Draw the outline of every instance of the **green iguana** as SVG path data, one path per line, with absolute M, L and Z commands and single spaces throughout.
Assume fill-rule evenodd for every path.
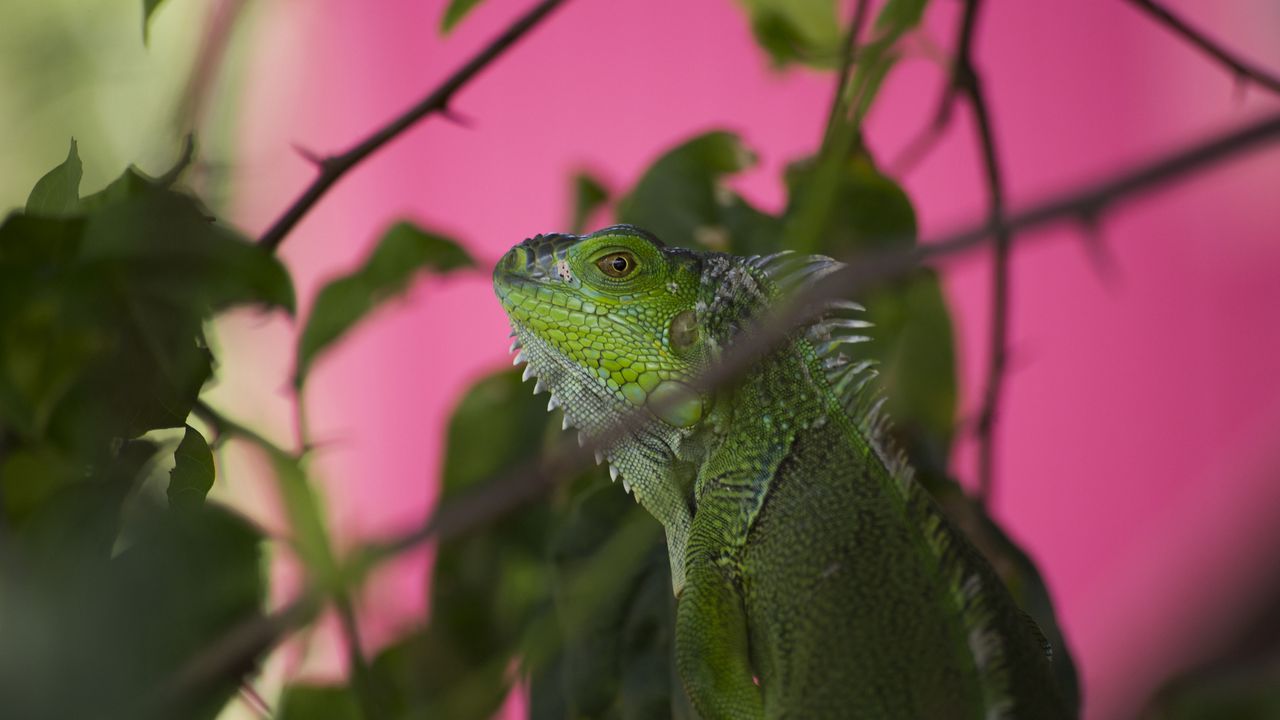
M 536 376 L 535 392 L 551 391 L 549 408 L 562 407 L 566 423 L 589 437 L 618 438 L 610 429 L 630 417 L 625 434 L 605 447 L 610 471 L 665 528 L 677 603 L 676 662 L 690 700 L 703 718 L 1056 718 L 1068 715 L 1051 673 L 1049 649 L 1030 618 L 1021 613 L 991 567 L 947 520 L 886 441 L 880 403 L 868 385 L 875 369 L 854 351 L 866 328 L 854 303 L 835 301 L 730 387 L 703 395 L 692 386 L 698 374 L 741 339 L 739 333 L 796 287 L 841 267 L 830 258 L 786 253 L 751 258 L 670 248 L 637 227 L 614 226 L 586 236 L 540 235 L 514 246 L 494 269 L 495 290 L 511 320 L 518 362 L 527 361 L 525 379 Z

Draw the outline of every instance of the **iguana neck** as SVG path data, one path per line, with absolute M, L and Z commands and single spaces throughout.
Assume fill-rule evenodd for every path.
M 801 337 L 792 337 L 752 366 L 744 377 L 718 392 L 711 417 L 703 431 L 711 436 L 701 444 L 710 448 L 733 432 L 784 433 L 824 423 L 841 410 L 833 401 L 811 351 L 807 351 Z M 698 310 L 701 327 L 706 334 L 712 360 L 718 360 L 733 352 L 747 334 L 742 331 L 764 317 L 778 302 L 778 293 L 765 272 L 731 255 L 709 254 L 704 260 Z

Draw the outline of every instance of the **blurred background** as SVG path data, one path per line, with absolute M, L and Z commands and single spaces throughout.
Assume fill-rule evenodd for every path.
M 1134 718 L 1164 681 L 1224 650 L 1275 595 L 1280 564 L 1280 150 L 1270 148 L 1120 206 L 1094 226 L 1044 231 L 1013 254 L 1011 368 L 1000 426 L 993 514 L 1039 565 L 1080 670 L 1086 718 Z M 315 366 L 305 402 L 327 511 L 341 545 L 391 535 L 420 523 L 437 501 L 446 421 L 471 381 L 507 362 L 507 323 L 491 291 L 488 268 L 510 245 L 537 232 L 566 230 L 571 220 L 574 172 L 587 169 L 615 190 L 630 187 L 656 156 L 697 132 L 724 128 L 738 133 L 760 160 L 732 186 L 763 209 L 778 211 L 785 198 L 780 174 L 788 162 L 816 151 L 831 99 L 831 73 L 774 66 L 753 39 L 747 18 L 733 0 L 573 0 L 455 98 L 456 122 L 435 117 L 414 128 L 342 180 L 281 248 L 304 312 L 322 282 L 357 265 L 390 223 L 405 216 L 461 239 L 480 267 L 417 283 Z M 482 46 L 529 3 L 487 0 L 447 38 L 439 32 L 443 0 L 169 0 L 155 12 L 145 46 L 138 0 L 12 2 L 0 26 L 0 135 L 7 138 L 0 205 L 19 208 L 34 180 L 65 156 L 68 136 L 78 139 L 85 167 L 84 192 L 97 190 L 132 161 L 157 174 L 173 162 L 185 131 L 196 129 L 201 153 L 189 181 L 216 213 L 252 235 L 260 233 L 312 178 L 305 152 L 337 152 L 408 106 Z M 1036 3 L 990 0 L 983 10 L 974 58 L 984 78 L 1012 207 L 1022 206 L 1276 109 L 1280 99 L 1231 75 L 1127 3 Z M 285 318 L 240 311 L 220 318 L 212 335 L 221 360 L 211 401 L 287 443 L 295 432 L 290 385 L 295 327 Z M 943 84 L 962 3 L 936 0 L 866 121 L 865 142 L 888 169 L 930 120 Z M 925 239 L 983 218 L 986 199 L 971 116 L 960 107 L 935 148 L 899 179 L 913 200 Z M 957 333 L 961 428 L 977 407 L 985 369 L 990 276 L 984 253 L 947 263 L 941 275 Z M 422 622 L 432 553 L 421 550 L 379 570 L 358 601 L 365 642 L 372 651 Z M 1259 66 L 1280 69 L 1280 6 L 1271 0 L 1169 1 L 1169 6 Z M 219 481 L 212 494 L 270 530 L 281 528 L 279 503 L 259 459 L 230 445 L 219 454 Z M 258 690 L 268 697 L 289 678 L 338 678 L 346 671 L 337 632 L 327 623 L 272 656 Z M 272 569 L 272 599 L 279 603 L 297 588 L 298 570 L 279 556 Z M 972 434 L 960 431 L 952 469 L 966 485 L 975 479 Z M 518 718 L 524 705 L 515 697 L 502 712 Z

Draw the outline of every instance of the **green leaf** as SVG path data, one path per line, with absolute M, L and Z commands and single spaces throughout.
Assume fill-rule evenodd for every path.
M 571 513 L 556 533 L 551 552 L 556 573 L 553 586 L 561 647 L 558 680 L 565 704 L 574 709 L 570 716 L 660 718 L 676 717 L 675 706 L 688 703 L 675 679 L 672 650 L 675 608 L 664 536 L 660 525 L 615 484 L 600 482 L 579 495 Z M 529 647 L 526 654 L 547 653 L 545 648 Z M 546 701 L 548 688 L 540 688 L 535 691 Z
M 142 173 L 136 167 L 130 166 L 122 175 L 99 191 L 81 199 L 80 204 L 81 209 L 88 212 L 94 211 L 111 204 L 124 201 L 141 195 L 156 187 L 155 181 Z
M 270 459 L 276 476 L 277 486 L 292 533 L 292 544 L 312 580 L 322 591 L 341 591 L 343 581 L 333 549 L 320 499 L 314 491 L 310 479 L 297 459 L 270 445 L 259 443 Z
M 919 26 L 929 0 L 888 0 L 874 22 L 871 41 L 858 47 L 857 57 L 846 98 L 854 103 L 851 116 L 855 125 L 859 125 L 872 103 L 889 72 L 897 61 L 896 45 L 905 34 Z
M 840 29 L 836 0 L 738 0 L 750 17 L 752 28 L 758 43 L 767 51 L 776 65 L 784 65 L 793 61 L 819 67 L 833 67 L 840 54 Z
M 74 138 L 70 142 L 70 149 L 66 160 L 39 179 L 31 191 L 26 204 L 26 213 L 33 215 L 52 217 L 63 217 L 75 214 L 79 208 L 79 187 L 82 176 L 82 164 L 77 151 L 77 144 Z
M 351 689 L 345 686 L 299 685 L 289 685 L 285 690 L 275 717 L 279 720 L 366 720 Z
M 479 5 L 482 0 L 450 0 L 441 21 L 441 33 L 447 34 L 472 10 Z
M 609 192 L 603 182 L 586 172 L 578 172 L 573 179 L 575 201 L 570 231 L 574 234 L 583 234 L 586 229 L 586 224 L 593 214 L 609 201 Z
M 142 0 L 143 4 L 143 12 L 142 25 L 144 44 L 149 42 L 149 24 L 153 15 L 166 0 Z
M 0 226 L 0 422 L 29 438 L 51 438 L 64 449 L 90 453 L 109 437 L 134 437 L 151 429 L 183 426 L 201 386 L 211 373 L 211 357 L 202 339 L 202 324 L 212 313 L 234 304 L 249 302 L 292 309 L 293 293 L 289 276 L 276 257 L 209 219 L 194 199 L 152 183 L 132 170 L 81 206 L 82 217 L 56 218 L 14 214 Z
M 409 222 L 399 222 L 388 230 L 362 266 L 352 273 L 330 282 L 319 292 L 306 325 L 299 337 L 295 386 L 301 388 L 314 361 L 357 323 L 382 303 L 405 290 L 416 273 L 423 270 L 445 273 L 460 268 L 473 266 L 474 262 L 454 240 L 419 228 Z
M 204 437 L 196 430 L 188 425 L 185 429 L 184 437 L 175 452 L 175 464 L 170 473 L 170 481 L 167 492 L 170 507 L 176 509 L 188 509 L 201 506 L 214 483 L 215 471 L 212 453 Z
M 645 228 L 667 243 L 679 246 L 720 251 L 753 252 L 776 247 L 779 227 L 774 219 L 750 206 L 745 200 L 724 186 L 724 179 L 753 165 L 756 159 L 735 134 L 722 131 L 714 131 L 694 138 L 666 152 L 649 168 L 631 191 L 618 202 L 618 221 Z
M 258 535 L 246 522 L 209 504 L 178 515 L 144 501 L 129 522 L 127 536 L 113 551 L 120 504 L 147 453 L 134 453 L 117 461 L 123 466 L 97 481 L 78 483 L 47 504 L 41 518 L 31 518 L 5 555 L 18 561 L 0 564 L 0 604 L 7 617 L 21 617 L 22 623 L 0 622 L 0 682 L 4 683 L 5 715 L 33 720 L 84 717 L 111 719 L 177 717 L 212 720 L 240 684 L 239 678 L 230 674 L 180 693 L 168 692 L 185 685 L 180 674 L 200 654 L 258 615 L 264 593 Z
M 89 215 L 82 251 L 83 261 L 106 273 L 117 275 L 122 285 L 172 306 L 207 313 L 245 302 L 292 311 L 294 303 L 293 289 L 287 271 L 273 255 L 227 227 L 212 221 L 193 198 L 149 184 L 138 186 L 138 180 L 128 180 L 136 191 L 115 202 L 105 200 L 100 208 Z

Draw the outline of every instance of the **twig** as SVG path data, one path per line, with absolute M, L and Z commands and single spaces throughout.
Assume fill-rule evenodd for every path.
M 266 231 L 258 241 L 261 246 L 274 252 L 293 228 L 328 190 L 352 168 L 419 121 L 432 114 L 447 113 L 450 100 L 457 91 L 566 0 L 543 0 L 519 18 L 504 31 L 418 103 L 393 119 L 345 152 L 322 159 L 317 177 Z
M 978 470 L 977 500 L 985 506 L 993 493 L 995 482 L 994 462 L 996 441 L 996 427 L 1006 370 L 1008 346 L 1010 249 L 1012 238 L 1009 230 L 997 229 L 993 234 L 991 312 L 988 345 L 988 364 L 981 406 L 977 416 Z M 972 48 L 981 0 L 966 0 L 951 86 L 966 97 L 973 113 L 978 133 L 988 197 L 988 219 L 993 226 L 1000 227 L 1005 213 L 1005 190 L 987 103 L 981 78 L 973 63 Z M 944 107 L 949 108 L 953 101 L 944 100 Z
M 904 275 L 926 262 L 938 262 L 981 247 L 996 233 L 1005 232 L 1016 240 L 1027 237 L 1018 233 L 1058 223 L 1096 218 L 1117 204 L 1268 143 L 1280 142 L 1280 112 L 1200 142 L 1164 157 L 1071 192 L 1061 194 L 997 222 L 988 221 L 920 245 L 904 248 L 902 243 L 886 242 L 876 246 L 903 248 L 876 253 L 804 287 L 787 306 L 765 318 L 743 333 L 730 352 L 696 380 L 697 387 L 719 387 L 742 375 L 813 313 L 822 303 Z M 372 565 L 413 549 L 430 540 L 449 536 L 497 519 L 547 489 L 558 478 L 590 466 L 595 447 L 605 446 L 645 411 L 637 409 L 613 431 L 597 437 L 583 448 L 570 441 L 561 443 L 532 469 L 514 470 L 484 483 L 478 490 L 438 508 L 422 526 L 384 544 L 367 548 L 358 561 Z M 254 658 L 274 646 L 285 633 L 309 620 L 314 608 L 307 595 L 264 621 L 260 620 L 238 627 L 206 651 L 195 657 L 170 685 L 161 688 L 160 697 L 172 700 L 187 696 L 179 693 L 229 675 L 251 664 Z
M 721 387 L 740 377 L 828 301 L 858 293 L 875 284 L 900 277 L 927 262 L 937 262 L 982 247 L 992 236 L 1003 233 L 1016 240 L 1021 232 L 1060 222 L 1094 219 L 1117 204 L 1269 142 L 1280 142 L 1280 112 L 1242 127 L 1195 144 L 1157 160 L 1072 192 L 1053 197 L 1024 211 L 1001 218 L 989 218 L 986 222 L 920 245 L 887 240 L 875 246 L 900 248 L 859 258 L 797 292 L 790 303 L 744 330 L 727 354 L 692 383 L 697 387 L 708 390 Z M 438 509 L 423 525 L 373 550 L 369 560 L 378 562 L 411 549 L 437 536 L 446 537 L 492 520 L 530 500 L 560 477 L 590 466 L 594 450 L 609 445 L 648 410 L 638 410 L 618 424 L 622 426 L 594 438 L 583 447 L 565 441 L 533 468 L 509 472 L 483 484 L 479 489 Z
M 1240 80 L 1250 82 L 1280 95 L 1280 77 L 1248 62 L 1207 37 L 1160 3 L 1153 0 L 1128 0 L 1130 4 L 1144 11 L 1207 55 L 1228 69 Z
M 240 678 L 253 670 L 259 658 L 276 646 L 291 629 L 304 625 L 313 617 L 316 605 L 303 598 L 269 616 L 259 616 L 238 625 L 179 668 L 170 681 L 159 686 L 151 696 L 146 698 L 133 717 L 176 717 L 179 710 L 188 707 L 190 699 L 204 696 L 230 679 Z

